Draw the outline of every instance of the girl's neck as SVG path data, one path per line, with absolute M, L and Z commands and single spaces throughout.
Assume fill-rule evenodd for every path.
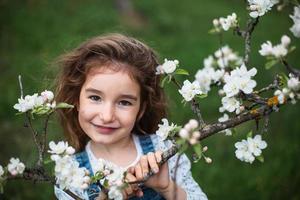
M 108 161 L 112 162 L 118 165 L 123 167 L 127 166 L 132 163 L 135 159 L 137 155 L 137 151 L 132 136 L 127 137 L 129 138 L 125 138 L 121 141 L 115 144 L 111 144 L 107 145 L 96 143 L 92 141 L 91 140 L 90 146 L 91 150 L 96 158 L 101 158 Z

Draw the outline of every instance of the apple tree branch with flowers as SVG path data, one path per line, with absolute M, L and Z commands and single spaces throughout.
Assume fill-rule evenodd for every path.
M 256 67 L 251 66 L 250 58 L 252 35 L 258 23 L 263 23 L 263 16 L 272 10 L 276 3 L 279 10 L 284 6 L 276 0 L 248 0 L 249 18 L 243 30 L 239 23 L 238 16 L 234 13 L 227 16 L 214 19 L 210 33 L 216 35 L 221 47 L 204 59 L 204 67 L 198 70 L 192 80 L 187 70 L 181 68 L 178 60 L 165 59 L 163 63 L 157 67 L 156 75 L 162 75 L 161 88 L 168 84 L 174 84 L 183 98 L 182 103 L 189 104 L 195 115 L 195 119 L 190 119 L 187 123 L 180 126 L 170 122 L 165 117 L 155 133 L 164 140 L 168 139 L 173 142 L 173 146 L 163 153 L 163 158 L 160 164 L 165 162 L 177 153 L 181 154 L 191 147 L 193 154 L 193 160 L 196 162 L 202 159 L 207 163 L 212 163 L 212 158 L 207 156 L 208 147 L 201 144 L 201 140 L 221 132 L 228 136 L 233 134 L 233 128 L 248 121 L 253 120 L 264 123 L 264 127 L 260 134 L 254 135 L 251 130 L 244 139 L 235 143 L 235 155 L 237 159 L 252 164 L 256 159 L 263 162 L 263 151 L 268 146 L 263 137 L 269 124 L 269 116 L 273 113 L 279 111 L 282 106 L 296 104 L 300 97 L 300 70 L 290 65 L 286 56 L 294 51 L 296 47 L 291 45 L 292 39 L 286 35 L 282 35 L 273 45 L 271 41 L 265 41 L 257 52 L 266 59 L 265 67 L 267 71 L 276 64 L 281 64 L 287 73 L 281 73 L 275 76 L 272 82 L 262 88 L 257 88 L 255 77 L 258 71 Z M 138 182 L 127 182 L 125 178 L 126 172 L 118 169 L 103 160 L 99 159 L 97 171 L 94 176 L 90 176 L 88 170 L 80 167 L 74 156 L 75 150 L 64 141 L 55 142 L 53 141 L 47 142 L 48 120 L 57 109 L 72 109 L 73 105 L 62 102 L 55 102 L 53 92 L 46 90 L 40 93 L 23 96 L 23 86 L 19 77 L 21 95 L 14 107 L 20 114 L 25 116 L 25 126 L 30 129 L 35 146 L 38 151 L 38 158 L 36 163 L 31 166 L 25 166 L 19 158 L 12 157 L 7 165 L 0 164 L 0 191 L 5 193 L 5 183 L 10 180 L 15 179 L 31 180 L 35 182 L 48 182 L 63 189 L 75 199 L 82 199 L 71 191 L 83 192 L 91 184 L 99 184 L 102 188 L 100 198 L 105 199 L 122 199 L 121 190 L 129 184 L 134 184 Z M 217 87 L 220 98 L 219 112 L 223 115 L 213 123 L 207 123 L 201 110 L 203 98 L 210 98 L 209 93 L 212 87 Z M 244 54 L 242 57 L 227 44 L 224 44 L 223 37 L 231 29 L 234 34 L 244 40 Z M 290 29 L 295 39 L 300 38 L 300 6 L 296 5 L 293 12 L 290 16 L 294 24 Z M 43 129 L 40 133 L 35 128 L 32 121 L 37 118 L 43 119 Z M 50 162 L 54 163 L 53 171 L 49 172 L 44 168 Z M 182 83 L 178 81 L 178 76 L 188 76 Z M 146 178 L 137 184 L 143 184 L 154 172 L 150 172 Z M 273 95 L 268 95 L 271 90 Z

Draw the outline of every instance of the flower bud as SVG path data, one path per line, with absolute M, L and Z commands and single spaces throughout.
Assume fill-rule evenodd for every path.
M 190 138 L 189 142 L 191 145 L 195 145 L 198 141 L 198 140 L 194 138 Z
M 184 139 L 187 139 L 189 136 L 189 132 L 185 129 L 181 129 L 179 132 L 179 136 Z
M 201 134 L 199 131 L 194 131 L 192 135 L 192 137 L 196 139 L 197 140 L 200 138 Z
M 240 106 L 240 112 L 242 112 L 246 109 L 245 108 L 244 106 Z
M 199 125 L 198 121 L 194 119 L 190 119 L 188 123 L 189 125 L 190 123 L 191 129 L 194 129 L 198 127 Z
M 206 152 L 208 149 L 207 145 L 206 147 L 205 145 L 202 150 L 204 152 Z
M 188 123 L 184 125 L 184 129 L 187 131 L 191 131 L 192 129 L 191 125 Z
M 285 35 L 283 35 L 281 39 L 281 42 L 284 47 L 288 47 L 288 45 L 289 45 L 291 41 L 289 37 Z
M 209 164 L 212 163 L 212 159 L 208 157 L 205 157 L 206 164 L 207 163 Z
M 224 90 L 222 89 L 218 90 L 219 97 L 220 96 L 224 96 L 225 94 Z
M 216 27 L 220 26 L 219 25 L 219 23 L 218 19 L 214 19 L 213 21 L 213 25 Z

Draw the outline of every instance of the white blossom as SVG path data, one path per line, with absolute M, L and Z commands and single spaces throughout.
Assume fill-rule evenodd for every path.
M 259 53 L 263 56 L 272 56 L 276 58 L 279 58 L 284 57 L 287 55 L 288 51 L 288 47 L 291 41 L 289 37 L 285 35 L 284 34 L 281 38 L 281 43 L 277 45 L 273 46 L 271 42 L 269 41 L 266 42 L 261 45 L 261 50 L 260 48 Z
M 43 104 L 43 100 L 42 97 L 38 96 L 38 95 L 36 92 L 34 95 L 30 96 L 31 95 L 26 95 L 25 98 L 22 98 L 22 97 L 18 99 L 18 103 L 14 105 L 14 108 L 20 112 L 27 112 L 29 110 L 33 109 L 35 107 L 39 106 Z
M 213 68 L 215 60 L 214 59 L 212 55 L 208 56 L 208 57 L 204 59 L 203 64 L 204 62 L 204 68 Z
M 260 48 L 259 53 L 263 56 L 268 56 L 273 55 L 273 47 L 271 42 L 270 41 L 266 41 L 268 42 L 262 44 L 261 46 L 261 50 Z
M 56 182 L 59 186 L 60 188 L 65 189 L 70 189 L 74 188 L 80 190 L 86 189 L 86 188 L 90 181 L 88 170 L 85 168 L 81 168 L 79 167 L 79 163 L 74 159 L 76 158 L 69 156 L 71 155 L 65 155 L 55 160 L 55 170 Z
M 245 140 L 243 140 L 240 142 L 235 143 L 235 146 L 237 149 L 235 152 L 236 157 L 240 160 L 243 161 L 251 163 L 255 160 L 255 158 L 249 150 L 247 141 Z
M 294 9 L 294 15 L 290 15 L 290 16 L 292 19 L 294 23 L 292 27 L 291 26 L 290 30 L 293 34 L 296 37 L 300 37 L 300 6 L 295 6 Z
M 271 10 L 272 6 L 278 2 L 278 0 L 248 0 L 250 7 L 250 15 L 252 18 L 256 18 L 263 15 L 270 10 Z
M 236 98 L 232 97 L 223 97 L 222 100 L 222 104 L 223 108 L 229 112 L 234 112 L 235 110 L 238 115 L 240 112 L 240 103 Z
M 223 77 L 225 73 L 224 69 L 216 70 L 215 71 L 213 67 L 209 67 L 208 63 L 203 65 L 207 65 L 202 69 L 198 70 L 195 76 L 196 80 L 199 84 L 202 92 L 204 93 L 208 93 L 210 90 L 210 85 L 214 83 L 217 83 Z M 206 60 L 207 61 L 206 59 L 204 62 L 204 64 Z
M 49 102 L 53 100 L 54 96 L 53 92 L 51 91 L 46 90 L 42 92 L 41 95 L 45 103 L 46 102 L 48 101 Z
M 123 200 L 123 197 L 122 192 L 117 186 L 114 186 L 110 187 L 108 194 L 108 195 L 110 199 L 119 200 Z
M 230 74 L 226 74 L 224 75 L 224 79 L 225 83 L 223 89 L 226 94 L 227 97 L 232 97 L 237 94 L 241 91 L 242 91 L 246 94 L 248 94 L 252 93 L 253 89 L 256 85 L 256 81 L 255 81 L 251 79 L 257 72 L 256 68 L 252 68 L 249 72 L 244 64 L 239 68 L 234 69 L 236 70 L 232 70 Z
M 157 135 L 163 140 L 164 140 L 168 137 L 169 133 L 175 129 L 176 127 L 177 126 L 172 123 L 170 126 L 168 120 L 165 118 L 162 119 L 163 124 L 159 124 L 158 127 L 160 128 L 156 131 L 156 135 Z
M 236 26 L 237 24 L 237 17 L 235 13 L 231 13 L 233 14 L 227 16 L 226 18 L 222 17 L 218 19 L 214 19 L 213 22 L 214 25 L 217 31 L 219 31 L 221 27 L 224 31 L 227 31 L 231 28 Z
M 287 82 L 288 88 L 294 91 L 298 91 L 300 88 L 300 82 L 298 77 L 294 77 L 291 73 L 289 76 L 290 77 Z
M 49 144 L 49 148 L 52 150 L 48 150 L 49 153 L 54 154 L 62 154 L 66 151 L 68 147 L 68 143 L 63 141 L 59 141 L 56 145 L 54 141 L 51 141 Z
M 195 80 L 192 84 L 189 80 L 185 80 L 182 87 L 179 91 L 179 92 L 183 97 L 185 100 L 186 101 L 191 101 L 194 97 L 196 95 L 203 94 L 203 92 L 200 87 L 199 83 L 196 81 Z
M 276 90 L 274 93 L 275 96 L 277 96 L 279 104 L 283 104 L 285 101 L 285 97 L 284 93 L 280 90 Z
M 229 118 L 228 114 L 224 113 L 224 115 L 217 120 L 220 122 L 224 122 L 228 120 Z
M 251 153 L 255 156 L 260 156 L 262 152 L 261 150 L 266 148 L 267 147 L 267 143 L 261 139 L 261 135 L 257 135 L 253 138 L 249 137 L 247 138 L 248 148 Z
M 251 163 L 255 160 L 255 157 L 260 156 L 262 152 L 262 149 L 264 149 L 267 147 L 267 143 L 261 139 L 261 135 L 256 135 L 254 138 L 250 137 L 247 138 L 247 140 L 243 140 L 239 142 L 235 143 L 235 147 L 237 148 L 235 152 L 236 157 L 240 160 L 243 161 Z
M 7 167 L 8 167 L 8 170 L 11 174 L 12 175 L 14 176 L 18 174 L 22 174 L 23 173 L 25 169 L 25 165 L 21 162 L 20 162 L 19 158 L 12 158 L 11 157 L 10 162 Z
M 0 178 L 3 176 L 4 172 L 4 170 L 2 166 L 0 164 Z
M 54 97 L 53 92 L 46 90 L 41 93 L 41 96 L 40 96 L 36 93 L 32 95 L 26 95 L 25 98 L 22 97 L 18 99 L 18 103 L 13 106 L 14 108 L 20 112 L 26 112 L 30 110 L 34 110 L 36 108 L 44 105 L 50 108 L 55 108 L 56 104 L 55 102 L 50 102 L 52 101 Z
M 169 74 L 173 73 L 176 69 L 177 65 L 178 67 L 179 61 L 177 60 L 169 60 L 165 59 L 163 64 L 158 66 L 156 69 L 156 74 Z
M 217 63 L 218 65 L 221 69 L 229 67 L 230 62 L 231 63 L 234 63 L 236 65 L 240 65 L 242 61 L 242 58 L 240 57 L 234 52 L 232 50 L 228 45 L 226 45 L 217 50 L 214 54 L 217 60 Z

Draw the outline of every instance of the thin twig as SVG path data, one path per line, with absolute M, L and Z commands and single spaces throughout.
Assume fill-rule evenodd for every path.
M 52 113 L 51 113 L 47 115 L 44 123 L 43 135 L 42 142 L 42 148 L 41 146 L 42 154 L 42 159 L 43 159 L 45 152 L 47 137 L 47 132 L 48 124 L 50 117 Z
M 18 77 L 19 86 L 20 88 L 21 98 L 23 98 L 23 89 L 21 76 L 20 74 Z
M 253 32 L 255 27 L 258 23 L 259 21 L 259 17 L 258 17 L 254 19 L 250 18 L 247 23 L 247 27 L 246 31 L 244 35 L 245 43 L 245 49 L 244 62 L 246 66 L 249 62 L 249 56 L 251 55 L 249 55 L 251 51 L 251 40 L 252 32 Z
M 290 65 L 285 59 L 281 59 L 281 61 L 286 68 L 289 73 L 291 73 L 297 77 L 299 77 L 300 75 L 300 70 L 296 69 L 291 66 Z

